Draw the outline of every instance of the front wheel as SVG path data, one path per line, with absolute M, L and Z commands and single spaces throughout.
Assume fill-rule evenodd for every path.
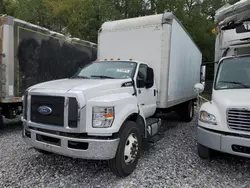
M 49 155 L 53 153 L 47 151 L 35 148 L 36 151 L 40 153 L 45 155 Z
M 210 159 L 211 157 L 212 150 L 198 143 L 197 148 L 199 157 L 202 159 Z
M 136 123 L 131 121 L 127 121 L 120 132 L 119 133 L 120 142 L 117 151 L 115 158 L 108 161 L 109 166 L 111 169 L 113 173 L 120 177 L 125 177 L 131 174 L 136 168 L 139 159 L 141 146 L 141 136 L 140 132 Z

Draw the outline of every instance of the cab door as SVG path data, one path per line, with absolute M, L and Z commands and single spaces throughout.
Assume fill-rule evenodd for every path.
M 148 68 L 150 68 L 145 64 L 140 64 L 136 80 L 137 88 L 137 92 L 138 102 L 141 107 L 141 108 L 143 111 L 143 113 L 146 118 L 152 116 L 154 113 L 156 109 L 157 94 L 156 85 L 154 82 L 154 75 L 150 75 L 149 74 Z M 153 85 L 148 87 L 149 76 L 153 79 L 153 84 L 150 84 Z M 154 72 L 152 70 L 151 74 Z

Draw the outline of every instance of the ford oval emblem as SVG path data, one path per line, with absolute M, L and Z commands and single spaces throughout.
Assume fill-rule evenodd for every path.
M 50 107 L 46 106 L 40 106 L 38 109 L 38 111 L 39 113 L 44 115 L 48 115 L 52 113 L 52 109 Z

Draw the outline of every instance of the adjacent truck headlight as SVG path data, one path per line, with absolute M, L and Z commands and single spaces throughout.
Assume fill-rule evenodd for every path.
M 93 117 L 92 126 L 95 128 L 107 128 L 111 127 L 114 120 L 114 107 L 93 107 Z
M 200 121 L 207 123 L 214 124 L 212 125 L 217 125 L 217 122 L 215 116 L 205 111 L 201 111 L 200 114 Z

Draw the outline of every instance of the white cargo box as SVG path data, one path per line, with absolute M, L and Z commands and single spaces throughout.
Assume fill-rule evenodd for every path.
M 98 43 L 98 59 L 116 59 L 127 60 L 132 59 L 136 61 L 145 62 L 154 69 L 156 82 L 158 89 L 159 89 L 158 108 L 167 108 L 181 103 L 197 97 L 193 88 L 196 83 L 200 82 L 200 68 L 202 61 L 202 54 L 184 28 L 172 13 L 165 12 L 167 13 L 122 20 L 107 22 L 103 24 L 99 32 Z

